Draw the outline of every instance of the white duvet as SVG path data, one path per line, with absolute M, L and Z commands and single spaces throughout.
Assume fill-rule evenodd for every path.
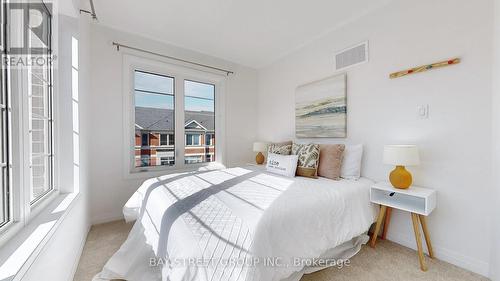
M 127 221 L 136 221 L 126 241 L 106 264 L 102 272 L 95 276 L 94 280 L 123 279 L 133 281 L 156 280 L 185 281 L 234 280 L 257 281 L 299 280 L 304 273 L 321 269 L 325 265 L 310 267 L 311 259 L 322 257 L 338 259 L 346 259 L 354 255 L 367 240 L 365 233 L 374 221 L 375 210 L 369 199 L 369 187 L 372 182 L 362 178 L 357 181 L 320 179 L 312 179 L 300 177 L 288 178 L 267 173 L 258 167 L 244 167 L 212 171 L 173 174 L 146 180 L 124 206 L 123 211 Z

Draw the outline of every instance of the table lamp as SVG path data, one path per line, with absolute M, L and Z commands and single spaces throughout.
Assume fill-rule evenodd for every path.
M 394 170 L 390 173 L 389 178 L 392 185 L 396 188 L 402 189 L 406 189 L 410 187 L 412 183 L 412 176 L 410 172 L 405 169 L 405 166 L 413 166 L 419 164 L 419 156 L 418 149 L 416 145 L 385 145 L 384 148 L 383 160 L 384 164 L 387 164 L 396 166 Z
M 264 152 L 267 150 L 267 143 L 261 142 L 256 142 L 254 143 L 253 144 L 253 151 L 258 153 L 256 156 L 256 163 L 260 165 L 264 163 L 264 155 L 261 153 Z

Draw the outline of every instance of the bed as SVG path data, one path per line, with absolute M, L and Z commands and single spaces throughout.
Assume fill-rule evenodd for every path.
M 323 178 L 314 179 L 301 177 L 288 178 L 266 172 L 262 167 L 249 166 L 209 171 L 201 171 L 166 175 L 145 181 L 124 206 L 123 213 L 127 222 L 136 221 L 127 239 L 93 280 L 125 279 L 131 281 L 141 280 L 200 281 L 240 280 L 251 281 L 298 281 L 302 275 L 336 264 L 338 260 L 347 259 L 355 255 L 368 240 L 366 233 L 376 216 L 376 208 L 369 200 L 369 187 L 373 182 L 363 177 L 356 181 L 346 180 L 335 181 Z M 319 258 L 328 258 L 329 263 L 318 263 Z

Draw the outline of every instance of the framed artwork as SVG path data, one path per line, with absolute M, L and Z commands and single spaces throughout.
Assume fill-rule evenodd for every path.
M 345 138 L 347 133 L 347 117 L 346 90 L 346 74 L 342 74 L 304 85 L 298 87 L 296 91 L 295 104 L 295 114 L 296 138 Z

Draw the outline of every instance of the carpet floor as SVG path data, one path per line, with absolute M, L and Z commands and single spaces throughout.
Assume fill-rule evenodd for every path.
M 419 280 L 426 281 L 430 280 L 441 281 L 464 280 L 490 280 L 484 277 L 439 260 L 426 258 L 429 270 L 425 272 L 420 271 L 416 251 L 385 240 L 378 240 L 376 250 L 365 245 L 359 253 L 351 259 L 351 264 L 340 269 L 332 267 L 312 274 L 305 275 L 300 281 L 333 281 L 356 280 L 383 281 L 400 280 L 415 281 Z M 73 281 L 90 281 L 94 275 L 100 271 L 106 262 L 125 240 L 132 226 L 122 221 L 117 221 L 93 226 L 90 231 Z

